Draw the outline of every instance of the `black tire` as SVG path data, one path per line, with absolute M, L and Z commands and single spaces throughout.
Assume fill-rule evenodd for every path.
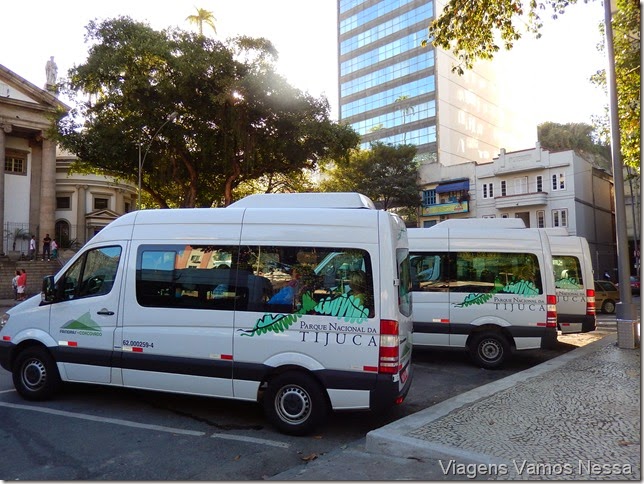
M 326 417 L 329 410 L 329 406 L 324 392 L 320 385 L 311 377 L 301 372 L 290 371 L 276 376 L 269 382 L 263 401 L 265 414 L 269 422 L 281 432 L 286 434 L 300 436 L 311 433 Z
M 506 337 L 502 333 L 490 331 L 491 332 L 481 332 L 473 335 L 468 348 L 471 357 L 476 364 L 481 367 L 487 369 L 495 369 L 500 368 L 510 355 L 511 349 L 510 345 Z
M 613 314 L 615 312 L 616 306 L 614 301 L 608 299 L 603 302 L 602 307 L 601 309 L 603 313 L 609 314 Z
M 50 398 L 59 390 L 61 383 L 59 372 L 53 359 L 47 350 L 41 347 L 32 347 L 24 350 L 18 356 L 13 367 L 13 380 L 15 388 L 22 397 L 28 400 L 39 401 L 45 400 Z

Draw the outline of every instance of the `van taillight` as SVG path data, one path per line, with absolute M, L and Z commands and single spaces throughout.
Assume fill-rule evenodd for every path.
M 379 373 L 396 374 L 399 369 L 399 325 L 397 321 L 391 320 L 381 320 L 380 325 L 379 369 Z
M 587 303 L 586 307 L 587 315 L 594 315 L 596 314 L 595 291 L 594 289 L 587 289 L 586 292 L 586 301 Z
M 556 300 L 557 300 L 555 295 L 547 295 L 547 314 L 546 327 L 552 327 L 557 328 L 557 319 Z

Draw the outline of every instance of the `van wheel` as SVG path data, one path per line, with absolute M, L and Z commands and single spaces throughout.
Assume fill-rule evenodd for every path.
M 487 369 L 495 369 L 500 367 L 510 355 L 510 345 L 505 337 L 501 333 L 495 332 L 481 332 L 473 336 L 469 348 L 470 355 L 475 363 L 481 367 Z
M 609 314 L 613 314 L 614 313 L 616 308 L 615 303 L 614 301 L 610 300 L 605 300 L 602 305 L 601 309 L 603 313 Z
M 21 352 L 16 359 L 13 369 L 13 380 L 15 388 L 24 399 L 38 401 L 45 400 L 51 397 L 57 392 L 61 385 L 61 381 L 59 373 L 55 363 L 48 351 L 43 348 L 37 347 L 32 347 Z
M 322 421 L 326 417 L 329 407 L 324 392 L 320 386 L 312 377 L 300 372 L 288 372 L 277 376 L 269 382 L 263 403 L 266 416 L 270 423 L 285 434 L 301 436 L 312 432 Z

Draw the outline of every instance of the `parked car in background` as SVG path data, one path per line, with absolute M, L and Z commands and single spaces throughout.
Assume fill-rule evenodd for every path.
M 640 281 L 638 277 L 634 276 L 630 276 L 630 283 L 631 291 L 633 295 L 639 295 L 640 293 Z
M 611 314 L 615 313 L 616 304 L 620 299 L 619 291 L 616 285 L 610 281 L 604 280 L 595 280 L 595 303 L 597 309 L 604 313 Z

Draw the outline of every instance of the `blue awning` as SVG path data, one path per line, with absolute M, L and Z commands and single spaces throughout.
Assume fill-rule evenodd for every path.
M 444 183 L 439 185 L 435 190 L 436 193 L 445 193 L 453 191 L 469 191 L 469 180 L 461 180 L 463 181 L 450 182 Z

